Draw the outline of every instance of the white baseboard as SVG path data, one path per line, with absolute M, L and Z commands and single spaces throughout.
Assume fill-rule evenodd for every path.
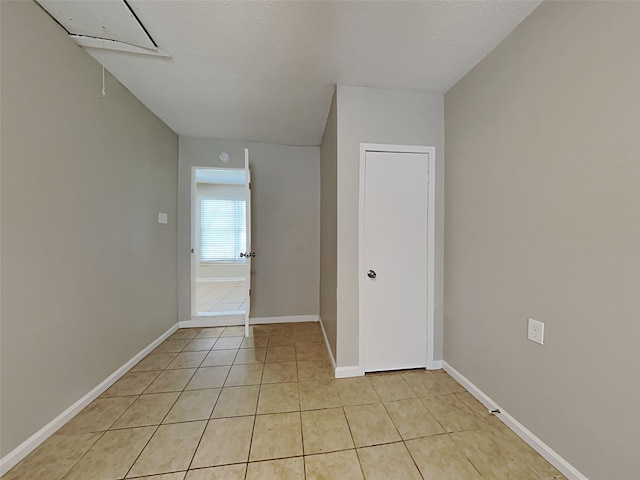
M 195 314 L 192 320 L 198 320 L 204 318 L 213 318 L 223 316 L 240 316 L 244 317 L 245 313 L 244 309 L 239 310 L 218 311 L 212 312 L 199 312 Z
M 363 375 L 359 366 L 348 366 L 344 367 L 337 367 L 335 370 L 335 378 L 340 378 L 357 377 Z
M 247 279 L 244 277 L 202 277 L 196 279 L 196 283 L 220 282 L 235 282 L 244 281 Z
M 443 361 L 441 360 L 434 360 L 431 365 L 427 366 L 427 369 L 430 370 L 438 370 L 443 368 Z
M 320 324 L 324 339 L 326 348 L 334 371 L 334 378 L 344 378 L 361 376 L 363 375 L 360 371 L 359 366 L 338 367 L 329 343 L 327 335 L 321 318 L 319 318 Z
M 244 325 L 244 312 L 234 313 L 224 313 L 212 315 L 199 315 L 193 319 L 180 321 L 178 324 L 179 328 L 192 328 L 234 326 Z
M 570 480 L 588 480 L 586 477 L 562 457 L 497 404 L 474 384 L 454 368 L 445 361 L 442 364 L 445 371 L 467 390 L 486 407 L 490 410 L 498 409 L 500 413 L 495 414 L 502 422 L 554 466 L 565 476 Z
M 192 320 L 179 321 L 179 328 L 217 327 L 218 326 L 237 326 L 244 325 L 244 312 L 237 313 L 233 312 L 224 312 L 224 313 L 212 315 L 200 315 Z M 300 316 L 264 317 L 250 317 L 249 322 L 252 325 L 280 323 L 318 322 L 318 315 L 302 315 Z
M 0 477 L 7 472 L 82 410 L 111 386 L 141 360 L 174 332 L 178 329 L 177 323 L 143 349 L 98 385 L 81 398 L 66 409 L 55 418 L 5 456 L 0 459 Z
M 328 354 L 334 370 L 334 378 L 345 378 L 362 376 L 365 374 L 364 369 L 361 369 L 360 366 L 353 366 L 337 367 L 336 361 L 330 347 L 330 343 L 329 343 L 322 319 L 318 317 Z M 439 360 L 433 362 L 430 366 L 432 370 L 443 369 L 443 360 Z
M 319 316 L 318 318 L 323 336 L 326 349 L 334 371 L 334 375 L 335 377 L 336 365 L 336 361 L 330 346 L 326 332 L 321 317 Z
M 291 316 L 269 317 L 249 317 L 249 323 L 253 325 L 276 323 L 292 323 L 315 322 L 319 321 L 319 315 L 299 315 L 297 316 Z

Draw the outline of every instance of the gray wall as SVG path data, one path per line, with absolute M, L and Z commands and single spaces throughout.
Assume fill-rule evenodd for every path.
M 435 305 L 436 345 L 441 344 L 442 330 L 442 270 L 443 246 L 442 242 L 443 226 L 443 155 L 444 139 L 443 96 L 390 90 L 345 86 L 337 86 L 337 356 L 336 360 L 339 367 L 358 366 L 358 324 L 359 320 L 358 287 L 358 213 L 359 191 L 359 153 L 360 143 L 376 143 L 406 145 L 424 145 L 436 147 L 436 167 L 438 171 L 436 179 L 436 292 Z M 440 360 L 442 352 L 437 349 L 434 357 Z
M 252 173 L 252 250 L 257 253 L 252 262 L 252 317 L 318 315 L 320 228 L 320 158 L 319 147 L 301 147 L 239 141 L 180 137 L 180 146 L 178 201 L 178 252 L 179 314 L 180 320 L 190 320 L 190 282 L 191 216 L 190 211 L 191 167 L 196 166 L 225 167 L 218 159 L 219 152 L 226 151 L 232 158 L 227 167 L 244 168 L 244 147 L 249 148 Z
M 452 365 L 591 480 L 621 480 L 638 478 L 640 463 L 640 93 L 640 4 L 632 2 L 545 2 L 445 96 L 446 140 L 445 360 Z M 545 346 L 536 345 L 525 338 L 527 317 L 545 322 Z
M 93 388 L 177 322 L 176 222 L 178 137 L 112 77 L 107 74 L 107 96 L 100 100 L 102 68 L 33 2 L 1 2 L 1 146 L 2 168 L 1 191 L 2 256 L 1 275 L 1 453 L 3 457 Z M 169 225 L 157 224 L 158 211 L 168 212 Z
M 336 303 L 337 259 L 337 231 L 336 227 L 337 215 L 337 120 L 336 95 L 334 94 L 327 120 L 320 150 L 321 160 L 321 219 L 320 262 L 320 317 L 335 360 L 336 354 L 337 328 Z

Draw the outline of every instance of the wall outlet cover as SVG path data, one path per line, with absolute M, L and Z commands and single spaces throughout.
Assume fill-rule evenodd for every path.
M 161 224 L 167 224 L 168 222 L 168 215 L 167 213 L 159 212 L 158 215 L 158 223 Z
M 544 323 L 533 319 L 528 319 L 528 339 L 543 346 L 544 338 Z

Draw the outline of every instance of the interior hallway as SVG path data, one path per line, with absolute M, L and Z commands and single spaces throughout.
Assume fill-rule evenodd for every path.
M 253 325 L 251 337 L 242 338 L 242 326 L 178 330 L 96 400 L 5 475 L 2 479 L 75 480 L 105 480 L 129 478 L 172 480 L 402 479 L 513 479 L 532 480 L 566 478 L 483 408 L 473 397 L 444 372 L 419 370 L 369 375 L 361 378 L 335 379 L 318 323 Z

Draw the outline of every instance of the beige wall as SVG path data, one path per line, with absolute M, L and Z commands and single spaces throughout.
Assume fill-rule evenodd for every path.
M 437 175 L 435 180 L 436 194 L 436 265 L 435 332 L 436 342 L 435 359 L 441 359 L 442 315 L 442 296 L 443 172 L 444 121 L 443 114 L 443 96 L 400 91 L 346 86 L 337 86 L 337 93 L 337 356 L 336 360 L 339 367 L 352 367 L 358 365 L 358 324 L 359 320 L 358 287 L 359 274 L 358 261 L 359 143 L 370 143 L 435 146 Z
M 190 318 L 190 255 L 191 244 L 190 187 L 192 166 L 225 167 L 218 159 L 219 152 L 226 151 L 232 158 L 227 167 L 244 168 L 244 148 L 249 147 L 252 172 L 252 250 L 257 253 L 252 262 L 252 317 L 318 315 L 320 219 L 320 160 L 319 147 L 299 147 L 240 141 L 180 137 L 178 257 L 179 316 L 182 321 Z
M 233 264 L 235 263 L 212 263 L 210 264 L 198 262 L 196 266 L 196 276 L 197 280 L 217 278 L 238 278 L 246 276 L 246 265 L 243 263 Z M 196 193 L 198 197 L 214 196 L 215 197 L 222 197 L 230 199 L 245 199 L 245 185 L 197 183 L 196 187 Z M 196 252 L 198 252 L 198 245 L 195 245 Z M 198 226 L 196 225 L 196 231 L 198 231 Z M 196 211 L 196 218 L 199 213 Z
M 321 161 L 321 207 L 320 272 L 320 317 L 335 360 L 336 354 L 337 326 L 336 307 L 337 257 L 336 229 L 337 211 L 337 120 L 336 97 L 334 93 L 320 149 Z
M 178 137 L 108 74 L 106 96 L 100 100 L 102 68 L 33 2 L 1 2 L 1 138 L 2 173 L 1 184 L 2 261 L 1 270 L 1 455 L 5 455 L 109 376 L 177 321 L 176 217 Z M 158 212 L 168 212 L 169 225 L 157 224 Z
M 640 4 L 632 2 L 545 2 L 445 96 L 446 140 L 445 360 L 453 366 L 591 480 L 628 480 L 639 477 L 640 465 L 640 143 Z M 536 345 L 525 338 L 527 317 L 545 322 L 545 346 Z

